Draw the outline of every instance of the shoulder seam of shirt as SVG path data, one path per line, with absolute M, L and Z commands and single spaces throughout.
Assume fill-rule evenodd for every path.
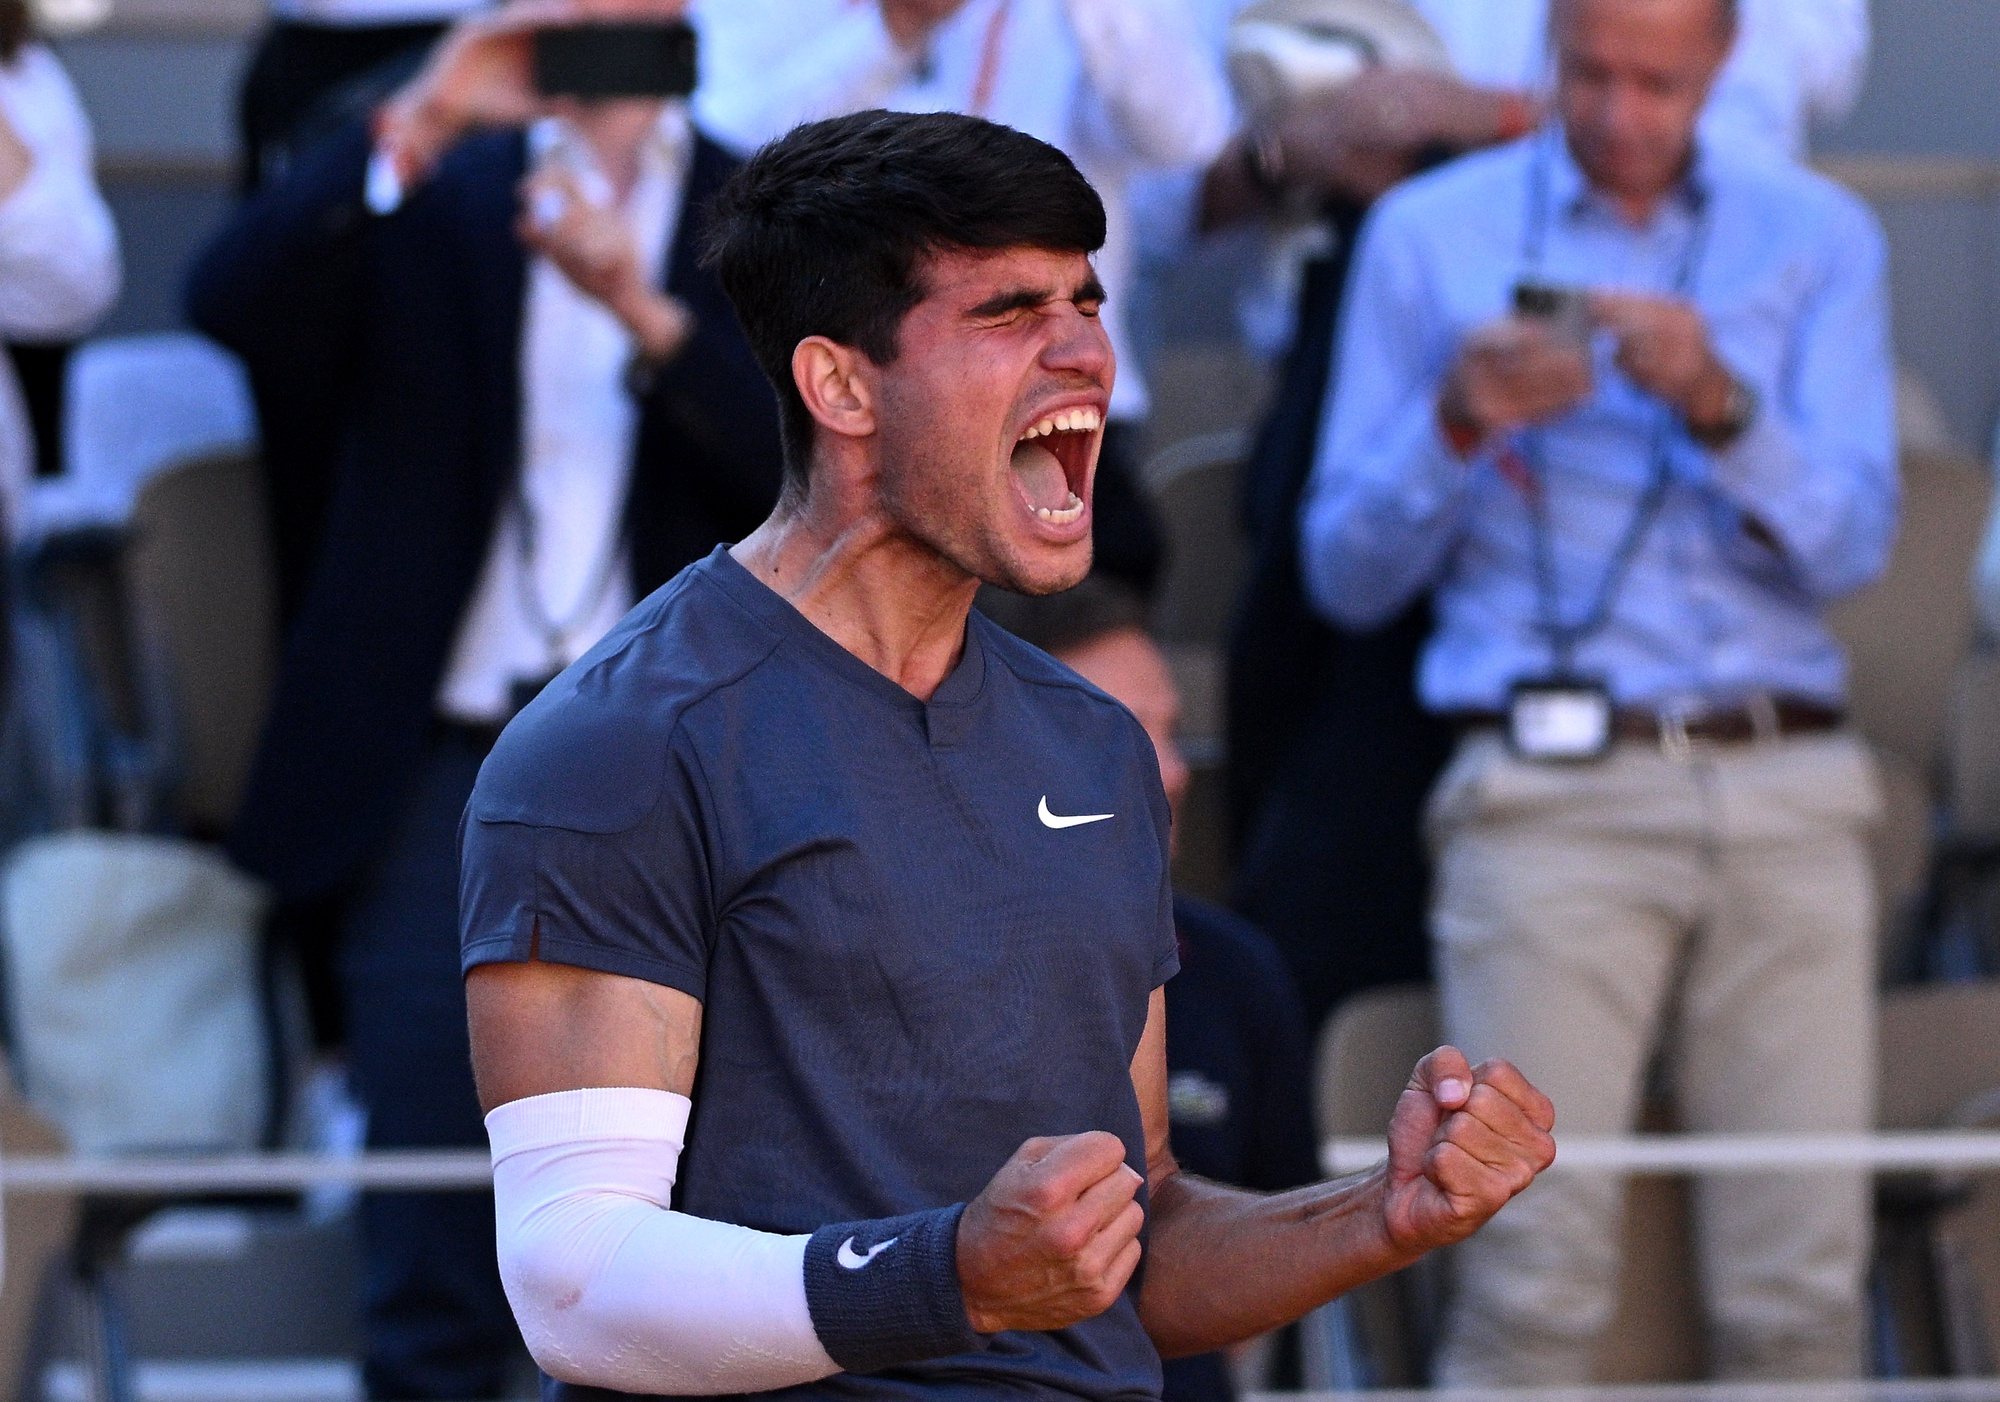
M 739 683 L 770 660 L 784 640 L 730 596 L 726 587 L 715 590 L 734 609 L 748 618 L 770 640 L 762 652 L 729 675 L 713 679 L 691 694 L 675 702 L 663 720 L 666 729 L 660 740 L 659 758 L 662 767 L 669 761 L 681 741 L 687 716 L 691 709 Z M 570 832 L 580 830 L 558 823 L 511 817 L 482 817 L 476 821 L 491 824 Z M 663 783 L 652 804 L 634 822 L 644 822 L 664 798 L 667 788 Z M 695 580 L 691 577 L 672 586 L 673 598 L 685 592 Z M 704 770 L 699 776 L 712 801 L 713 795 Z M 656 631 L 659 624 L 655 621 L 647 625 L 647 632 Z M 695 752 L 690 748 L 685 753 L 692 758 Z
M 728 675 L 714 678 L 676 703 L 670 728 L 665 738 L 667 748 L 672 749 L 686 715 L 691 709 L 721 692 L 735 686 L 764 665 L 780 650 L 785 640 L 783 636 L 739 602 L 727 587 L 716 580 L 690 575 L 674 592 L 678 595 L 698 583 L 708 587 L 734 611 L 750 622 L 768 640 L 762 651 Z

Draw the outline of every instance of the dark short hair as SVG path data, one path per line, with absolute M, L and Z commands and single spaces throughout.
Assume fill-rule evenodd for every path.
M 880 366 L 895 361 L 902 317 L 925 296 L 919 269 L 924 256 L 945 251 L 1026 248 L 1091 254 L 1105 241 L 1103 202 L 1070 160 L 1056 148 L 1011 128 L 953 113 L 906 114 L 869 111 L 804 125 L 761 149 L 726 183 L 710 209 L 705 250 L 780 401 L 788 488 L 804 488 L 814 424 L 792 379 L 791 359 L 798 342 L 816 334 L 859 350 Z
M 1073 652 L 1107 636 L 1126 631 L 1148 632 L 1147 611 L 1142 597 L 1129 586 L 1100 574 L 1092 574 L 1070 590 L 1032 597 L 989 585 L 980 589 L 975 606 L 992 621 L 1045 652 L 1058 655 Z

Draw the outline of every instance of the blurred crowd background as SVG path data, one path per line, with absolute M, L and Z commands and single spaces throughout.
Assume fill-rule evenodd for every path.
M 0 1149 L 153 1158 L 248 1150 L 479 1149 L 457 980 L 454 829 L 480 758 L 520 701 L 672 572 L 757 523 L 777 491 L 775 412 L 694 245 L 703 199 L 744 153 L 801 119 L 875 105 L 976 111 L 1061 145 L 1106 196 L 1112 236 L 1099 260 L 1121 364 L 1098 487 L 1098 569 L 1071 595 L 980 606 L 1129 705 L 1154 737 L 1175 816 L 1184 973 L 1169 986 L 1175 1150 L 1195 1172 L 1273 1190 L 1318 1176 L 1321 1138 L 1377 1132 L 1411 1058 L 1447 1034 L 1553 1081 L 1570 1128 L 1846 1133 L 2000 1126 L 2000 530 L 1988 530 L 2000 378 L 2000 8 L 1971 0 L 1568 0 L 1577 56 L 1561 84 L 1539 0 L 693 0 L 702 76 L 691 101 L 539 110 L 476 56 L 515 54 L 494 11 L 460 0 L 0 0 L 0 539 L 7 546 L 0 903 L 10 1090 Z M 2000 1369 L 2000 1187 L 1988 1176 L 1817 1169 L 1755 1183 L 1558 1179 L 1481 1248 L 1368 1290 L 1260 1347 L 1170 1368 L 1176 1402 L 1265 1387 L 1995 1375 Z M 534 1391 L 492 1267 L 491 1201 L 475 1193 L 230 1195 L 190 1186 L 149 1195 L 8 1193 L 0 1382 L 19 1396 L 493 1398 Z M 1676 116 L 1676 85 L 1734 9 L 1734 45 L 1705 110 Z M 676 0 L 549 0 L 554 19 L 672 14 Z M 1535 681 L 1559 709 L 1538 742 L 1505 682 Z M 1609 935 L 1590 962 L 1519 951 L 1577 929 Z M 1578 725 L 1602 724 L 1609 759 L 1549 759 Z

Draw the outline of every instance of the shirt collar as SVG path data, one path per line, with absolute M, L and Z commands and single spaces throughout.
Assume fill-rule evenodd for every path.
M 1573 219 L 1594 207 L 1607 207 L 1573 157 L 1565 134 L 1559 126 L 1551 125 L 1540 139 L 1544 146 L 1540 158 L 1546 162 L 1547 180 L 1546 191 L 1552 208 Z M 1704 205 L 1712 193 L 1714 172 L 1712 159 L 1701 142 L 1697 139 L 1688 171 L 1674 192 L 1669 205 L 1692 215 Z

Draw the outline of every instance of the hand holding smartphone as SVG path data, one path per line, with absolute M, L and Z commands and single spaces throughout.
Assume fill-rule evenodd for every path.
M 1591 294 L 1588 289 L 1532 279 L 1523 279 L 1515 284 L 1512 295 L 1513 309 L 1516 316 L 1537 322 L 1564 341 L 1580 345 L 1588 344 L 1595 326 L 1591 310 Z
M 468 16 L 452 26 L 416 76 L 390 97 L 376 113 L 377 168 L 371 167 L 369 205 L 381 214 L 399 205 L 404 193 L 426 177 L 443 155 L 470 130 L 523 125 L 551 112 L 551 100 L 591 101 L 612 98 L 670 98 L 691 93 L 696 77 L 696 32 L 684 21 L 685 0 L 656 0 L 638 7 L 626 0 L 611 19 L 596 0 L 515 0 L 498 8 Z

